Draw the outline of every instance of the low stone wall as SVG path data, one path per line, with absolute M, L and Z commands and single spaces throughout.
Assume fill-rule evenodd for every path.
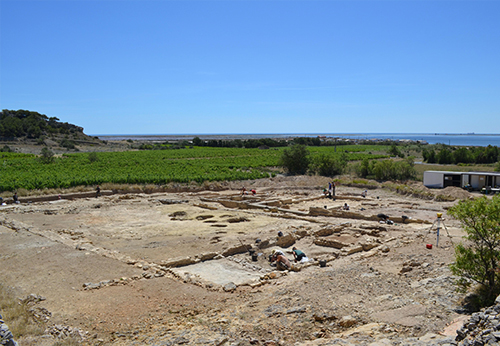
M 70 200 L 74 199 L 83 198 L 96 198 L 96 191 L 91 192 L 84 192 L 67 194 L 55 195 L 32 196 L 30 197 L 20 197 L 19 200 L 20 203 L 34 203 L 39 202 L 54 201 L 62 199 Z M 107 196 L 115 194 L 115 192 L 111 190 L 104 190 L 100 192 L 100 196 Z M 14 200 L 4 200 L 4 202 L 8 204 L 12 204 Z
M 330 210 L 318 207 L 310 207 L 309 212 L 309 216 L 326 216 L 333 217 L 354 219 L 370 221 L 379 221 L 380 219 L 375 215 L 364 215 L 349 211 Z M 431 222 L 425 220 L 415 219 L 404 219 L 401 217 L 392 217 L 391 215 L 390 220 L 396 223 L 420 223 L 431 224 Z

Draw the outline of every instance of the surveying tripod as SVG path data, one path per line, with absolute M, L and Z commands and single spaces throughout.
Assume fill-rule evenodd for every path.
M 437 218 L 433 223 L 430 228 L 428 232 L 429 233 L 431 232 L 434 226 L 436 226 L 437 234 L 436 247 L 439 247 L 439 240 L 441 225 L 443 226 L 446 231 L 448 236 L 450 239 L 452 238 L 448 231 L 448 230 L 445 224 L 444 225 L 444 221 L 442 218 L 442 213 L 437 213 Z

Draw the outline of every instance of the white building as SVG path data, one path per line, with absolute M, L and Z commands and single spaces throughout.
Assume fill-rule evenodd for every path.
M 463 172 L 441 171 L 425 171 L 423 177 L 424 186 L 431 188 L 444 188 L 450 186 L 464 187 L 469 184 L 474 190 L 481 190 L 482 188 L 489 187 L 494 188 L 500 186 L 500 172 Z

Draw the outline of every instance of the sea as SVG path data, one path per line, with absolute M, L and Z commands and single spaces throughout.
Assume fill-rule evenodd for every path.
M 240 139 L 244 140 L 251 139 L 269 138 L 278 139 L 286 139 L 300 137 L 340 138 L 362 140 L 382 140 L 386 139 L 393 140 L 405 140 L 418 141 L 430 144 L 443 144 L 457 146 L 486 146 L 490 145 L 500 147 L 500 134 L 477 134 L 473 133 L 459 134 L 436 133 L 430 134 L 408 133 L 377 133 L 341 134 L 303 134 L 298 133 L 294 134 L 199 134 L 147 135 L 93 135 L 102 140 L 123 140 L 146 141 L 157 141 L 190 140 L 198 136 L 201 140 L 222 139 L 228 140 L 235 139 Z

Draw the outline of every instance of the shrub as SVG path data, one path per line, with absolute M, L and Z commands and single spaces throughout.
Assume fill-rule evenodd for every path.
M 92 152 L 90 154 L 89 152 L 88 158 L 90 163 L 97 162 L 99 159 L 98 155 L 96 154 L 98 153 Z
M 75 144 L 74 142 L 70 140 L 65 138 L 66 139 L 64 139 L 60 141 L 60 146 L 65 148 L 69 150 L 71 149 L 75 149 Z
M 313 158 L 311 165 L 311 170 L 315 173 L 322 176 L 331 177 L 338 175 L 343 174 L 346 168 L 347 164 L 347 159 L 345 153 L 341 157 L 330 155 L 325 154 L 321 154 Z
M 54 154 L 49 148 L 45 147 L 41 149 L 41 154 L 40 158 L 43 163 L 52 163 L 54 159 Z
M 4 147 L 0 149 L 1 152 L 14 152 L 9 146 L 5 145 L 4 146 Z

